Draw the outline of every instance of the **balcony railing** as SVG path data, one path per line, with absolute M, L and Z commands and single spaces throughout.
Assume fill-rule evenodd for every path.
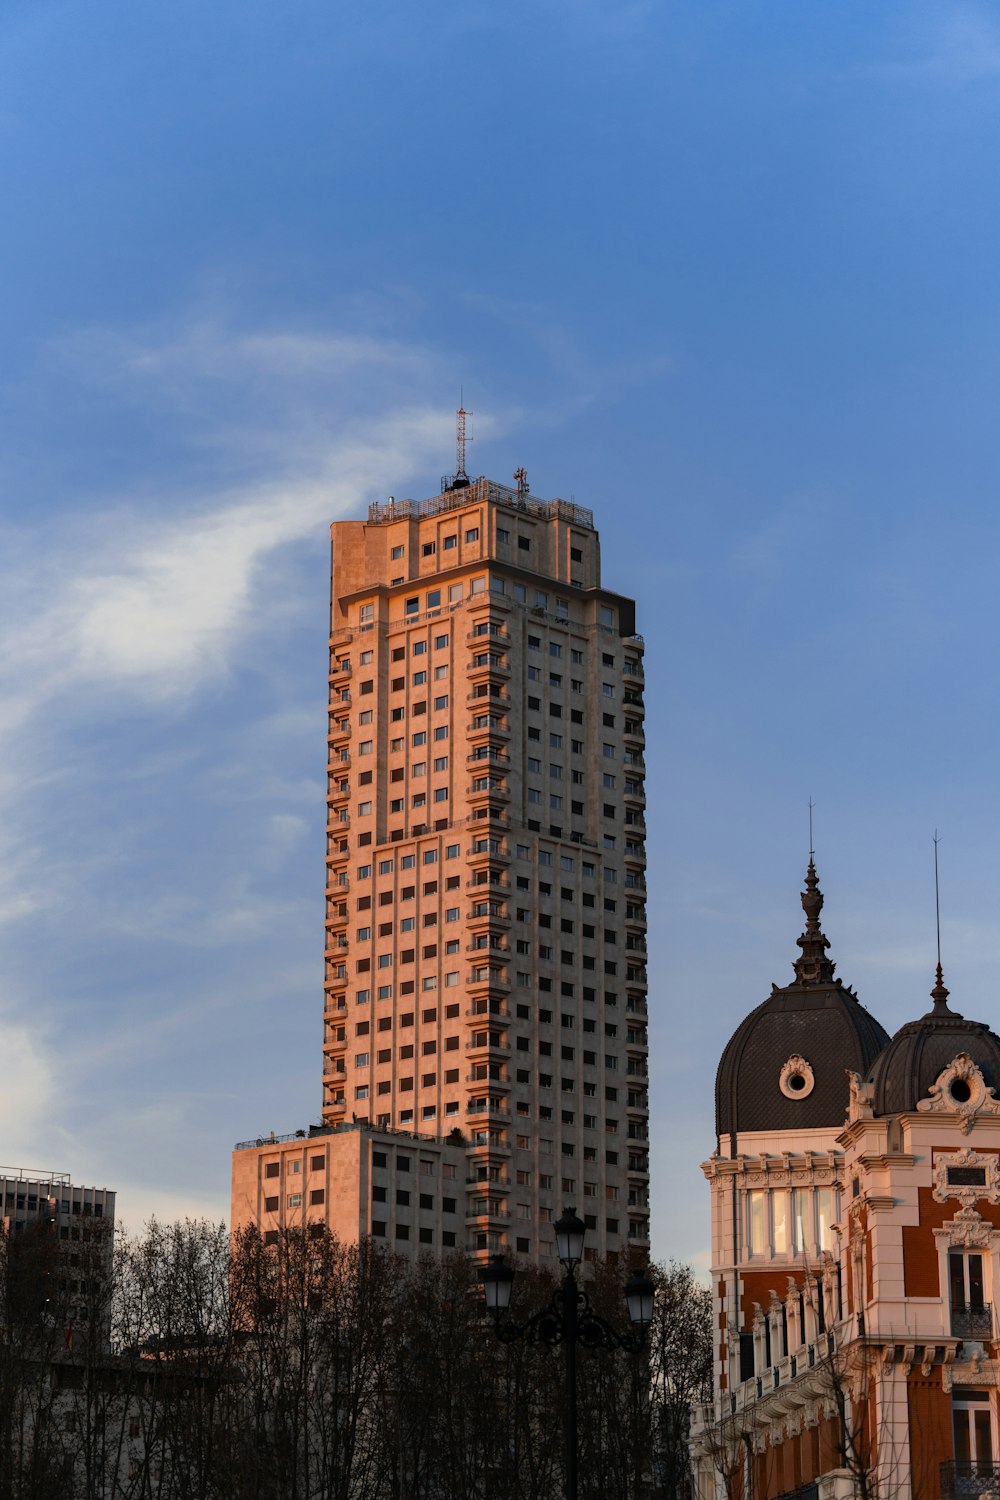
M 974 1340 L 987 1340 L 993 1337 L 991 1305 L 987 1304 L 979 1308 L 953 1307 L 951 1311 L 951 1331 L 954 1336 Z
M 983 1495 L 1000 1496 L 1000 1463 L 990 1462 L 961 1462 L 950 1460 L 940 1464 L 939 1479 L 939 1492 L 942 1500 L 955 1500 L 959 1497 L 978 1497 Z

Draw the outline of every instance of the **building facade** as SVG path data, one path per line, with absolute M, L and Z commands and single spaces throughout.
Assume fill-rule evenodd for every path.
M 357 1196 L 346 1211 L 355 1232 L 447 1249 L 506 1250 L 537 1260 L 552 1254 L 552 1224 L 566 1202 L 579 1203 L 595 1254 L 648 1248 L 648 1188 L 643 649 L 632 601 L 602 586 L 599 541 L 589 510 L 460 474 L 433 499 L 372 505 L 367 519 L 332 526 L 326 954 L 322 1117 L 333 1151 L 357 1163 Z M 394 1172 L 380 1184 L 368 1170 L 374 1154 L 435 1162 L 458 1183 L 456 1226 L 436 1217 L 394 1220 L 369 1195 L 383 1185 L 390 1197 L 410 1191 Z M 279 1227 L 290 1195 L 260 1188 L 284 1153 L 253 1142 L 234 1158 L 234 1220 L 245 1220 L 277 1196 L 279 1218 L 258 1217 L 263 1228 Z
M 0 1167 L 0 1198 L 9 1309 L 16 1302 L 15 1284 L 28 1305 L 37 1304 L 38 1315 L 59 1321 L 70 1349 L 75 1331 L 95 1324 L 110 1339 L 110 1295 L 113 1261 L 115 1198 L 114 1191 L 73 1185 L 67 1173 Z
M 1000 1492 L 996 1296 L 1000 1285 L 1000 1037 L 951 1010 L 939 967 L 931 1010 L 890 1038 L 835 976 L 819 921 L 823 900 L 811 863 L 802 900 L 807 920 L 793 984 L 774 991 L 739 1027 L 722 1056 L 717 1081 L 717 1150 L 703 1166 L 712 1192 L 712 1274 L 718 1331 L 714 1402 L 694 1414 L 692 1453 L 698 1496 L 762 1500 L 783 1496 L 927 1500 Z

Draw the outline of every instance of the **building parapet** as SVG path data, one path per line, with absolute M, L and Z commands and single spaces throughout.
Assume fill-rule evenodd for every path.
M 306 1128 L 283 1134 L 272 1132 L 256 1138 L 236 1143 L 233 1151 L 256 1150 L 266 1146 L 284 1144 L 297 1140 L 303 1141 L 355 1132 L 363 1132 L 384 1137 L 391 1137 L 434 1144 L 464 1147 L 471 1144 L 464 1132 L 456 1128 L 444 1134 L 413 1131 L 380 1125 L 373 1122 L 345 1121 L 333 1125 L 313 1124 Z
M 374 502 L 369 507 L 368 524 L 383 525 L 406 519 L 422 519 L 480 503 L 490 503 L 544 519 L 564 519 L 575 525 L 594 530 L 593 511 L 561 499 L 547 501 L 526 498 L 524 494 L 481 476 L 468 484 L 422 501 L 392 499 L 386 503 Z

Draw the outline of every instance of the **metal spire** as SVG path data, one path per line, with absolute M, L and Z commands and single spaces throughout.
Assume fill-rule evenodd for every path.
M 944 986 L 941 956 L 941 937 L 939 883 L 939 861 L 938 848 L 940 840 L 936 829 L 933 837 L 934 849 L 935 898 L 937 960 L 935 985 L 930 993 L 933 1000 L 935 1013 L 951 1013 L 947 1003 L 950 991 Z
M 824 901 L 811 851 L 805 882 L 806 889 L 801 895 L 801 903 L 806 916 L 806 927 L 796 944 L 802 949 L 801 956 L 793 964 L 798 982 L 804 985 L 824 983 L 832 983 L 834 979 L 835 965 L 825 954 L 830 945 L 820 926 L 820 915 Z

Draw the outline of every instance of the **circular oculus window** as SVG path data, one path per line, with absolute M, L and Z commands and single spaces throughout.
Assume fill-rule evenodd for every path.
M 790 1057 L 782 1067 L 779 1078 L 779 1087 L 785 1096 L 794 1100 L 804 1099 L 813 1091 L 815 1084 L 814 1074 L 811 1066 L 806 1059 L 796 1054 Z

